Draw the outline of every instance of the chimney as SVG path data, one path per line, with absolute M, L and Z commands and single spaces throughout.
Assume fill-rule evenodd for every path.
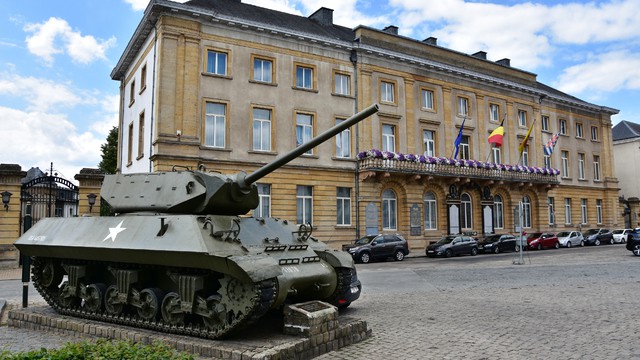
M 484 51 L 479 51 L 471 55 L 472 56 L 476 58 L 482 59 L 485 60 L 487 59 L 486 55 L 488 54 Z
M 393 25 L 389 25 L 383 29 L 383 32 L 390 33 L 388 34 L 398 35 L 398 27 Z
M 320 24 L 320 25 L 329 26 L 333 25 L 333 9 L 325 8 L 326 7 L 322 7 L 308 17 L 310 19 Z
M 510 59 L 508 58 L 504 58 L 495 62 L 497 63 L 497 64 L 505 66 L 510 67 Z
M 429 37 L 425 39 L 422 42 L 429 45 L 437 46 L 437 38 L 433 37 Z

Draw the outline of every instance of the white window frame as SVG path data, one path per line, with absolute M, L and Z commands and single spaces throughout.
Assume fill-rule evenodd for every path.
M 549 155 L 543 154 L 543 159 L 544 167 L 547 168 L 551 168 L 551 162 L 550 157 Z
M 253 80 L 257 82 L 269 83 L 273 83 L 273 60 L 258 57 L 254 57 L 253 66 L 253 73 L 254 75 Z M 266 64 L 268 64 L 268 69 L 264 69 Z
M 253 216 L 259 218 L 266 218 L 271 217 L 271 185 L 267 184 L 257 183 L 256 186 L 257 186 L 259 201 L 258 207 L 254 208 Z
M 499 122 L 500 120 L 500 107 L 498 104 L 494 104 L 492 102 L 489 106 L 490 121 L 495 122 Z
M 527 146 L 524 146 L 522 154 L 522 162 L 523 166 L 529 166 L 529 162 L 528 153 L 529 145 L 525 145 Z
M 207 54 L 206 73 L 213 74 L 221 76 L 226 76 L 228 71 L 229 59 L 229 54 L 226 52 L 218 50 L 208 49 Z M 224 58 L 224 63 L 220 65 L 220 58 Z M 213 61 L 209 61 L 213 57 Z
M 592 126 L 591 129 L 591 140 L 594 141 L 598 141 L 598 127 L 596 126 Z
M 437 199 L 435 193 L 430 191 L 423 196 L 424 216 L 424 222 L 425 230 L 437 230 Z
M 561 177 L 565 178 L 569 178 L 570 177 L 569 168 L 569 161 L 568 159 L 569 155 L 568 151 L 564 150 L 561 151 L 562 168 L 562 172 Z
M 560 119 L 559 122 L 559 133 L 562 135 L 566 135 L 567 133 L 567 123 L 565 119 Z
M 499 147 L 495 147 L 495 146 L 491 148 L 492 153 L 491 154 L 493 163 L 498 164 L 502 163 L 501 156 L 501 148 Z
M 466 193 L 461 194 L 460 213 L 460 226 L 462 230 L 471 230 L 473 227 L 473 210 L 472 197 Z
M 583 199 L 585 198 L 581 199 L 581 224 L 587 224 L 588 220 L 587 215 L 587 199 Z
M 297 185 L 296 192 L 296 223 L 300 225 L 301 224 L 312 224 L 313 214 L 313 186 Z M 306 194 L 307 190 L 309 190 L 309 194 Z
M 528 116 L 527 111 L 523 110 L 518 110 L 518 116 L 519 126 L 522 127 L 527 127 L 527 118 Z
M 584 138 L 583 128 L 583 124 L 581 123 L 576 123 L 576 137 L 579 138 Z
M 555 201 L 554 197 L 548 197 L 548 224 L 551 225 L 555 224 Z
M 549 116 L 543 115 L 541 117 L 541 127 L 542 131 L 550 131 L 549 126 Z
M 350 75 L 345 74 L 336 72 L 334 75 L 334 93 L 339 95 L 350 96 Z
M 226 119 L 227 105 L 224 103 L 213 102 L 207 101 L 205 105 L 205 126 L 204 145 L 209 147 L 220 148 L 225 148 L 226 138 Z M 213 108 L 209 109 L 209 105 L 220 105 L 224 111 L 221 113 L 213 111 L 220 110 Z
M 253 132 L 252 147 L 254 151 L 271 151 L 271 142 L 272 120 L 272 110 L 270 109 L 256 107 L 252 109 L 253 125 Z M 267 112 L 268 118 L 261 117 L 265 111 Z
M 348 128 L 337 134 L 335 138 L 336 140 L 336 157 L 341 158 L 351 158 L 350 129 Z M 346 120 L 342 119 L 336 119 L 336 125 L 341 123 Z
M 579 175 L 579 179 L 584 180 L 585 178 L 585 159 L 586 155 L 583 153 L 579 153 L 578 156 L 578 160 L 579 172 L 578 177 Z
M 303 89 L 312 90 L 314 85 L 314 68 L 312 67 L 300 65 L 296 65 L 296 88 Z
M 434 157 L 435 155 L 435 131 L 431 130 L 425 130 L 427 129 L 423 130 L 423 143 L 424 156 L 429 156 Z
M 495 195 L 494 198 L 494 228 L 497 229 L 503 229 L 504 227 L 504 204 L 501 196 L 499 195 Z
M 565 224 L 570 225 L 571 223 L 571 199 L 569 198 L 565 198 L 564 202 L 565 214 Z
M 336 187 L 336 226 L 351 226 L 351 188 L 345 187 Z
M 469 104 L 469 99 L 465 97 L 461 96 L 458 96 L 457 99 L 457 114 L 460 116 L 469 116 L 470 111 Z
M 600 160 L 600 156 L 598 155 L 594 155 L 593 158 L 594 177 L 595 182 L 600 180 L 600 168 L 599 164 Z
M 522 200 L 523 208 L 523 228 L 531 228 L 532 220 L 531 206 L 531 202 L 528 196 L 524 196 Z
M 602 200 L 600 199 L 596 199 L 596 223 L 598 224 L 602 224 L 603 220 L 603 213 Z
M 459 158 L 461 159 L 470 160 L 470 136 L 463 135 L 459 147 Z
M 382 220 L 383 230 L 397 230 L 397 197 L 395 192 L 391 189 L 387 189 L 383 192 L 382 199 Z
M 433 110 L 435 109 L 435 105 L 434 101 L 435 99 L 435 95 L 433 90 L 426 89 L 422 89 L 421 93 L 422 105 L 422 109 L 427 110 Z
M 380 92 L 381 90 L 380 98 L 382 102 L 395 103 L 395 85 L 393 82 L 385 81 L 381 81 L 380 86 Z
M 395 130 L 396 130 L 395 125 L 389 124 L 382 124 L 382 150 L 384 151 L 395 152 L 396 136 Z
M 296 113 L 296 146 L 298 147 L 310 141 L 313 137 L 313 127 L 314 115 L 306 113 Z M 309 149 L 303 154 L 308 155 L 313 155 L 313 149 Z M 308 124 L 306 120 L 310 120 Z

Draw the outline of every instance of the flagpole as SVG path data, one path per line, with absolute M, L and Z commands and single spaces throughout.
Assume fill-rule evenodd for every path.
M 454 158 L 454 156 L 456 152 L 456 149 L 460 146 L 458 145 L 460 144 L 456 145 L 456 142 L 459 136 L 460 138 L 464 127 L 464 124 L 466 120 L 466 115 L 465 115 L 460 129 L 458 135 L 456 136 L 456 140 L 454 140 L 454 147 L 451 158 Z

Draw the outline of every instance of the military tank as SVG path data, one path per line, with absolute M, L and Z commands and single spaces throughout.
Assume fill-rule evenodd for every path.
M 230 176 L 217 173 L 190 170 L 148 173 L 106 175 L 101 190 L 101 196 L 118 215 L 110 217 L 46 218 L 39 221 L 14 244 L 23 254 L 32 258 L 32 283 L 50 306 L 61 314 L 180 334 L 209 338 L 220 338 L 257 320 L 269 311 L 290 302 L 324 300 L 342 309 L 360 297 L 361 288 L 351 256 L 347 253 L 333 249 L 313 236 L 310 224 L 297 225 L 283 219 L 242 216 L 258 206 L 259 199 L 255 182 L 312 148 L 378 111 L 375 104 L 248 175 L 243 172 Z

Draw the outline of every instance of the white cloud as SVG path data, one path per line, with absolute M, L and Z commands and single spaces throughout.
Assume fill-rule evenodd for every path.
M 29 105 L 28 109 L 33 111 L 37 110 L 46 112 L 55 107 L 72 107 L 82 103 L 91 103 L 93 100 L 89 98 L 83 98 L 78 95 L 78 91 L 71 88 L 69 84 L 64 84 L 56 83 L 50 80 L 40 78 L 28 77 L 23 77 L 13 74 L 0 74 L 0 93 L 17 97 L 24 99 Z
M 558 80 L 557 86 L 561 91 L 576 94 L 591 92 L 591 97 L 603 92 L 613 92 L 621 90 L 640 90 L 640 54 L 636 53 L 630 53 L 626 51 L 614 51 L 607 53 L 598 55 L 581 64 L 569 67 L 564 70 Z
M 83 36 L 80 32 L 72 30 L 68 23 L 63 19 L 52 17 L 43 23 L 29 24 L 25 25 L 24 30 L 33 34 L 26 37 L 27 49 L 33 54 L 43 59 L 48 66 L 52 65 L 55 55 L 65 53 L 71 57 L 74 62 L 85 64 L 92 62 L 99 59 L 107 59 L 105 54 L 106 50 L 116 45 L 115 37 L 105 40 L 99 40 L 90 35 Z
M 54 114 L 32 111 L 23 111 L 0 106 L 0 118 L 12 125 L 3 128 L 3 140 L 0 144 L 0 151 L 3 163 L 13 163 L 21 165 L 24 171 L 33 166 L 39 166 L 44 172 L 48 167 L 48 162 L 53 160 L 55 168 L 69 180 L 73 180 L 73 176 L 79 172 L 82 167 L 96 167 L 100 160 L 100 145 L 106 140 L 97 138 L 88 132 L 79 133 L 74 125 L 63 115 Z

